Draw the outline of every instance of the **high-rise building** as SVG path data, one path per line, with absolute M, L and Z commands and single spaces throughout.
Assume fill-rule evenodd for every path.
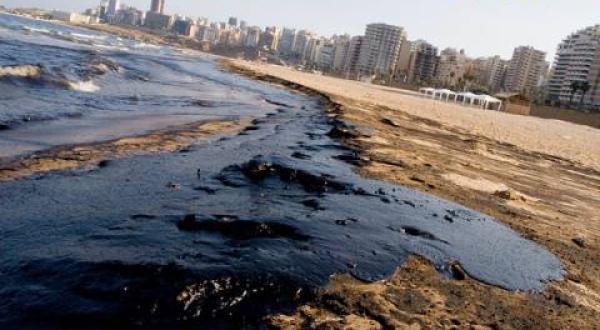
M 418 40 L 411 43 L 411 50 L 410 61 L 407 78 L 407 82 L 418 84 L 428 84 L 432 83 L 436 73 L 439 60 L 438 52 L 438 48 L 423 40 Z
M 343 71 L 346 60 L 348 53 L 351 39 L 349 35 L 341 35 L 343 36 L 338 36 L 334 38 L 334 47 L 335 45 L 333 56 L 332 67 L 332 71 L 339 72 Z
M 237 28 L 238 24 L 238 19 L 235 17 L 230 17 L 228 21 L 228 25 L 231 27 Z
M 587 83 L 589 87 L 583 100 L 583 105 L 588 108 L 596 109 L 600 109 L 600 24 L 585 28 L 570 35 L 562 41 L 558 48 L 553 68 L 553 72 L 547 86 L 548 98 L 551 102 L 566 104 L 572 102 L 579 105 L 583 93 L 580 91 L 574 92 L 572 88 L 573 83 Z
M 526 46 L 520 46 L 515 49 L 512 58 L 509 63 L 507 71 L 505 84 L 507 91 L 518 92 L 528 97 L 532 97 L 532 94 L 541 87 L 541 82 L 546 73 L 547 67 L 545 60 L 546 55 L 543 51 L 537 50 L 532 47 Z
M 293 54 L 300 59 L 304 59 L 310 40 L 316 38 L 316 34 L 312 32 L 304 30 L 302 30 L 297 33 L 293 49 Z
M 356 36 L 351 38 L 349 43 L 347 52 L 343 71 L 344 71 L 344 77 L 353 79 L 358 78 L 359 64 L 361 51 L 365 39 L 364 36 Z
M 120 0 L 110 0 L 108 4 L 107 11 L 106 13 L 108 17 L 114 17 L 119 9 L 120 9 Z
M 150 11 L 156 13 L 164 14 L 165 0 L 152 0 L 151 5 L 151 7 Z
M 284 28 L 282 31 L 280 40 L 278 50 L 279 53 L 284 56 L 288 56 L 292 55 L 296 39 L 296 30 L 292 29 Z
M 263 33 L 262 32 L 260 43 L 261 48 L 271 51 L 277 50 L 279 43 L 279 39 L 280 33 L 279 28 L 275 27 L 267 27 Z
M 364 76 L 380 75 L 385 76 L 387 75 L 391 76 L 395 71 L 401 49 L 402 43 L 406 41 L 406 31 L 401 27 L 380 23 L 369 24 L 366 28 L 364 39 L 360 53 L 359 66 L 360 74 Z
M 467 59 L 464 50 L 457 51 L 456 49 L 448 48 L 442 51 L 440 55 L 436 75 L 439 82 L 443 85 L 451 88 L 455 88 L 465 75 L 467 68 Z

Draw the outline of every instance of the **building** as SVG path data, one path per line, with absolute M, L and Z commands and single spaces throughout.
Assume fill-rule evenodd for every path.
M 181 18 L 174 20 L 172 29 L 176 33 L 183 36 L 190 37 L 195 36 L 197 33 L 197 26 L 194 21 L 189 19 L 184 18 Z
M 154 13 L 164 14 L 165 0 L 152 0 L 151 2 L 151 6 L 150 11 Z
M 351 39 L 349 35 L 340 36 L 334 37 L 334 50 L 331 70 L 335 72 L 341 72 L 344 70 L 344 66 L 348 55 L 350 43 Z
M 362 76 L 371 76 L 375 75 L 382 76 L 390 76 L 394 74 L 397 65 L 402 43 L 406 41 L 406 31 L 401 27 L 380 23 L 369 24 L 366 28 L 364 39 L 360 53 L 359 66 L 359 71 Z
M 411 47 L 409 65 L 407 77 L 407 82 L 410 83 L 419 85 L 432 83 L 435 77 L 439 60 L 438 52 L 438 48 L 427 42 L 422 40 L 418 40 L 411 43 Z
M 504 88 L 506 76 L 508 65 L 508 61 L 501 59 L 500 56 L 488 57 L 483 64 L 483 73 L 481 78 L 481 83 L 489 88 L 491 92 L 495 92 L 502 91 Z
M 294 44 L 292 54 L 299 59 L 303 59 L 307 50 L 310 40 L 314 39 L 318 36 L 314 33 L 306 30 L 302 30 L 297 33 Z
M 520 46 L 515 49 L 512 58 L 509 63 L 507 70 L 505 85 L 507 91 L 514 92 L 518 92 L 528 97 L 532 97 L 541 87 L 541 81 L 545 75 L 548 66 L 545 60 L 546 53 L 528 46 Z
M 58 11 L 52 11 L 50 14 L 54 19 L 71 23 L 80 24 L 90 24 L 92 18 L 90 16 L 84 15 L 77 13 Z
M 398 62 L 396 66 L 395 72 L 394 74 L 395 80 L 404 83 L 408 83 L 408 76 L 410 68 L 410 64 L 412 48 L 412 42 L 405 40 L 402 44 L 399 54 L 398 58 Z
M 448 48 L 442 51 L 439 58 L 436 76 L 439 83 L 449 88 L 454 88 L 458 87 L 459 83 L 464 80 L 465 74 L 467 71 L 467 59 L 464 50 L 457 51 L 456 49 Z
M 254 26 L 247 28 L 247 31 L 244 42 L 244 47 L 249 48 L 258 48 L 260 40 L 261 35 L 261 31 L 260 27 Z
M 236 28 L 238 27 L 238 19 L 235 17 L 230 17 L 228 21 L 228 25 L 231 27 Z
M 356 36 L 351 38 L 349 43 L 347 52 L 345 60 L 343 72 L 345 77 L 349 79 L 354 79 L 358 78 L 359 72 L 360 53 L 363 46 L 364 40 L 364 36 Z
M 582 103 L 586 108 L 595 109 L 600 109 L 600 24 L 585 28 L 570 35 L 562 41 L 558 48 L 551 76 L 547 86 L 548 100 L 554 103 L 561 104 L 578 104 Z M 589 87 L 583 100 L 581 91 L 575 92 L 572 88 L 573 83 L 587 83 Z
M 108 3 L 107 11 L 106 12 L 106 16 L 109 18 L 114 17 L 119 9 L 120 9 L 120 0 L 110 0 Z
M 150 11 L 146 13 L 144 24 L 145 27 L 156 30 L 164 30 L 162 31 L 170 30 L 173 24 L 174 19 L 172 16 L 154 12 Z
M 110 21 L 114 24 L 127 25 L 134 26 L 138 26 L 142 25 L 144 18 L 144 12 L 132 7 L 130 7 L 118 11 L 114 18 Z
M 284 28 L 282 31 L 279 44 L 278 51 L 281 56 L 292 56 L 296 40 L 296 30 L 292 29 Z
M 276 51 L 278 47 L 279 43 L 279 39 L 280 33 L 279 29 L 276 27 L 267 27 L 263 33 L 262 32 L 260 43 L 260 47 L 266 50 L 271 51 Z

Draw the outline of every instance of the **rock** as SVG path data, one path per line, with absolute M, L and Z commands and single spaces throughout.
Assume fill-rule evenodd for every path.
M 462 268 L 460 264 L 456 262 L 452 262 L 449 266 L 449 269 L 452 274 L 452 276 L 455 280 L 464 281 L 467 277 L 467 276 L 465 272 Z
M 500 190 L 495 192 L 494 195 L 503 199 L 513 201 L 521 200 L 524 201 L 525 199 L 521 194 L 516 191 L 512 189 L 509 188 L 505 190 Z
M 586 246 L 586 241 L 584 237 L 579 235 L 572 239 L 572 240 L 576 245 L 582 248 L 585 248 Z
M 424 178 L 421 176 L 417 175 L 413 175 L 410 179 L 410 180 L 421 183 L 425 183 L 426 182 L 425 178 Z
M 400 125 L 392 119 L 388 118 L 384 118 L 380 121 L 384 124 L 395 127 L 400 127 Z

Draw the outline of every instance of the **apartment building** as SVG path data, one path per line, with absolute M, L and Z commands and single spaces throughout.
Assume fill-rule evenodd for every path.
M 464 50 L 457 51 L 455 48 L 447 48 L 442 51 L 440 55 L 436 75 L 437 79 L 441 84 L 450 88 L 456 88 L 465 75 L 467 68 L 467 59 Z
M 411 43 L 410 59 L 407 77 L 408 83 L 420 84 L 431 83 L 435 76 L 439 60 L 438 52 L 438 48 L 423 40 L 418 40 Z
M 402 45 L 406 40 L 406 31 L 401 27 L 380 23 L 375 23 L 367 25 L 364 38 L 360 52 L 359 63 L 359 71 L 361 76 L 371 76 L 375 75 L 382 76 L 390 76 L 394 74 L 398 61 Z
M 546 53 L 529 46 L 520 46 L 515 49 L 512 57 L 508 65 L 505 84 L 506 90 L 514 92 L 518 92 L 528 97 L 532 97 L 535 92 L 540 88 L 544 78 L 547 73 L 548 65 L 545 60 Z
M 571 95 L 573 103 L 578 104 L 582 101 L 581 99 L 582 95 L 581 90 L 574 94 L 571 87 L 574 82 L 587 82 L 589 88 L 582 103 L 586 108 L 600 109 L 600 24 L 577 31 L 570 35 L 562 41 L 558 48 L 551 76 L 547 86 L 548 100 L 554 103 L 567 104 L 571 101 Z

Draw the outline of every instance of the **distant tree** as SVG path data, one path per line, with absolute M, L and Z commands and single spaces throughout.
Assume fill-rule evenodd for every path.
M 580 110 L 581 110 L 583 106 L 584 98 L 591 88 L 591 86 L 589 82 L 585 81 L 579 84 L 579 91 L 580 89 L 582 96 L 581 94 L 580 102 L 578 108 Z
M 571 106 L 572 105 L 574 96 L 577 92 L 579 88 L 579 82 L 577 81 L 572 81 L 570 87 L 570 93 L 569 106 Z

